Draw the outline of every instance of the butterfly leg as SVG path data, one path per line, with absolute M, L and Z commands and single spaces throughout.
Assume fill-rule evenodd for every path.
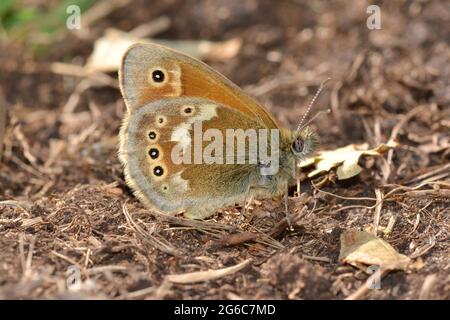
M 288 185 L 286 182 L 286 187 L 284 196 L 284 200 L 285 212 L 286 219 L 289 229 L 290 230 L 292 231 L 293 229 L 291 223 L 291 222 L 288 205 Z
M 251 194 L 249 197 L 250 191 L 249 189 L 249 192 L 247 192 L 243 205 L 241 210 L 239 220 L 238 218 L 238 223 L 240 223 L 242 222 L 244 218 L 246 213 L 247 213 L 248 208 L 252 202 L 254 197 Z
M 296 178 L 296 190 L 295 195 L 296 197 L 300 197 L 301 191 L 301 186 L 299 172 L 298 167 L 296 162 L 295 168 L 296 168 L 295 174 Z
M 295 185 L 297 185 L 296 196 L 299 197 L 300 197 L 301 191 L 300 178 L 297 178 L 297 182 L 296 180 L 297 184 Z

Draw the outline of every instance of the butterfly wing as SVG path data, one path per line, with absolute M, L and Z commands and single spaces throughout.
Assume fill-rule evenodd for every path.
M 207 99 L 182 97 L 158 100 L 144 105 L 129 114 L 121 129 L 120 159 L 125 169 L 125 178 L 137 197 L 145 204 L 165 212 L 184 211 L 187 216 L 193 218 L 202 218 L 211 214 L 216 209 L 225 205 L 242 201 L 259 172 L 257 163 L 250 164 L 248 160 L 243 164 L 236 164 L 237 159 L 226 158 L 231 154 L 232 158 L 236 153 L 237 144 L 232 145 L 231 152 L 227 152 L 226 141 L 217 141 L 219 136 L 227 138 L 227 129 L 237 128 L 245 131 L 265 128 L 258 120 L 251 118 L 240 111 Z M 248 142 L 245 146 L 245 155 L 249 158 L 251 151 Z M 214 138 L 205 139 L 207 132 L 215 132 Z M 208 154 L 213 155 L 213 162 L 205 159 Z M 217 148 L 210 149 L 213 141 Z M 202 157 L 199 162 L 196 158 L 199 154 Z M 230 164 L 225 163 L 230 160 Z
M 150 102 L 170 97 L 195 97 L 208 99 L 235 109 L 251 118 L 257 119 L 268 128 L 278 128 L 276 121 L 264 108 L 225 77 L 198 60 L 176 51 L 156 44 L 139 44 L 132 45 L 125 54 L 119 72 L 120 83 L 122 92 L 129 110 L 134 110 Z

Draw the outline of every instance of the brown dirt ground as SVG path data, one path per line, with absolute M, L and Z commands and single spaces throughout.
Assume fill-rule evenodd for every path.
M 373 299 L 416 299 L 420 296 L 436 299 L 450 299 L 449 223 L 450 189 L 450 48 L 450 3 L 446 1 L 386 1 L 382 4 L 382 30 L 367 30 L 366 23 L 368 2 L 362 1 L 168 1 L 136 1 L 130 6 L 116 10 L 92 25 L 88 38 L 80 39 L 70 34 L 56 43 L 47 55 L 34 59 L 25 46 L 13 38 L 1 51 L 1 86 L 8 108 L 8 120 L 0 169 L 0 268 L 0 298 L 134 298 L 229 299 L 239 297 L 251 299 L 343 299 L 365 284 L 365 272 L 339 262 L 339 234 L 348 229 L 372 229 L 375 213 L 372 200 L 344 199 L 362 197 L 375 198 L 376 188 L 384 194 L 395 190 L 390 198 L 383 202 L 380 215 L 380 229 L 395 221 L 390 234 L 377 233 L 400 252 L 413 257 L 419 267 L 405 271 L 392 272 L 383 278 L 380 290 L 369 290 L 363 297 Z M 320 81 L 328 77 L 333 78 L 315 105 L 316 109 L 333 108 L 333 115 L 320 117 L 313 125 L 320 135 L 323 149 L 332 149 L 352 143 L 368 142 L 373 146 L 387 141 L 397 125 L 399 145 L 390 158 L 368 159 L 363 164 L 365 170 L 356 178 L 341 182 L 331 173 L 311 181 L 302 176 L 302 190 L 307 196 L 307 212 L 299 198 L 290 198 L 291 211 L 299 216 L 293 231 L 274 229 L 284 216 L 282 200 L 272 199 L 254 202 L 245 221 L 238 223 L 239 206 L 222 210 L 211 220 L 234 227 L 234 231 L 203 225 L 197 228 L 156 216 L 138 202 L 124 183 L 122 170 L 117 158 L 117 134 L 125 106 L 117 88 L 105 86 L 92 87 L 83 92 L 74 112 L 63 115 L 62 110 L 81 78 L 58 75 L 37 66 L 56 61 L 80 64 L 89 56 L 95 39 L 111 26 L 127 31 L 162 14 L 171 17 L 172 25 L 160 38 L 222 40 L 237 37 L 244 41 L 239 55 L 229 61 L 209 63 L 257 98 L 286 126 L 294 128 Z M 217 280 L 189 285 L 162 285 L 166 275 L 232 266 L 251 257 L 252 263 L 240 271 Z M 75 294 L 66 289 L 67 270 L 72 264 L 82 269 L 83 289 Z M 225 245 L 230 233 L 244 231 L 273 236 L 232 246 Z M 129 212 L 140 229 L 127 222 L 123 207 Z M 319 262 L 304 256 L 328 258 Z M 432 285 L 424 287 L 425 278 Z

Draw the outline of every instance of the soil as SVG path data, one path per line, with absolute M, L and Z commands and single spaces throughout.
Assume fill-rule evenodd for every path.
M 81 38 L 70 32 L 54 42 L 46 53 L 37 55 L 21 40 L 10 37 L 1 50 L 0 83 L 7 109 L 7 122 L 0 165 L 0 298 L 213 299 L 344 299 L 363 286 L 369 275 L 363 270 L 339 262 L 340 235 L 351 228 L 372 231 L 378 224 L 378 235 L 403 254 L 411 257 L 415 266 L 403 271 L 393 271 L 382 277 L 380 290 L 368 290 L 359 298 L 374 299 L 450 299 L 449 227 L 450 223 L 450 3 L 446 1 L 375 1 L 381 8 L 381 30 L 371 30 L 366 26 L 368 1 L 190 1 L 172 0 L 147 2 L 140 0 L 114 10 L 91 25 L 87 36 Z M 282 199 L 265 199 L 252 202 L 244 219 L 239 219 L 240 205 L 222 209 L 208 222 L 229 226 L 216 228 L 206 224 L 192 225 L 178 217 L 171 220 L 146 209 L 133 195 L 124 182 L 123 171 L 117 157 L 118 131 L 126 107 L 116 85 L 93 85 L 74 95 L 83 78 L 58 74 L 45 67 L 54 61 L 83 65 L 92 50 L 95 41 L 110 26 L 126 32 L 161 15 L 171 18 L 171 27 L 156 37 L 170 40 L 193 39 L 220 41 L 237 38 L 242 40 L 242 47 L 236 56 L 226 61 L 205 61 L 259 100 L 286 127 L 295 128 L 319 84 L 326 78 L 332 78 L 314 105 L 315 110 L 333 109 L 331 115 L 319 117 L 311 124 L 321 137 L 321 148 L 330 150 L 350 144 L 367 142 L 372 148 L 394 137 L 400 144 L 394 151 L 379 158 L 364 158 L 362 172 L 354 178 L 340 182 L 333 171 L 312 179 L 300 174 L 302 198 L 295 197 L 295 184 L 290 191 L 289 210 L 296 218 L 291 231 L 283 224 L 285 213 Z M 215 280 L 189 284 L 168 284 L 166 275 L 225 268 L 248 259 L 252 261 L 241 270 Z M 68 290 L 67 284 L 78 269 L 82 281 L 81 290 Z M 390 193 L 378 214 L 373 198 Z M 70 97 L 79 99 L 71 112 L 64 112 Z M 242 239 L 229 238 L 241 233 Z

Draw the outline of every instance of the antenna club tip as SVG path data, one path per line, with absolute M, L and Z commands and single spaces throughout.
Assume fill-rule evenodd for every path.
M 329 77 L 328 78 L 323 81 L 322 80 L 321 86 L 323 86 L 329 81 L 333 79 Z

